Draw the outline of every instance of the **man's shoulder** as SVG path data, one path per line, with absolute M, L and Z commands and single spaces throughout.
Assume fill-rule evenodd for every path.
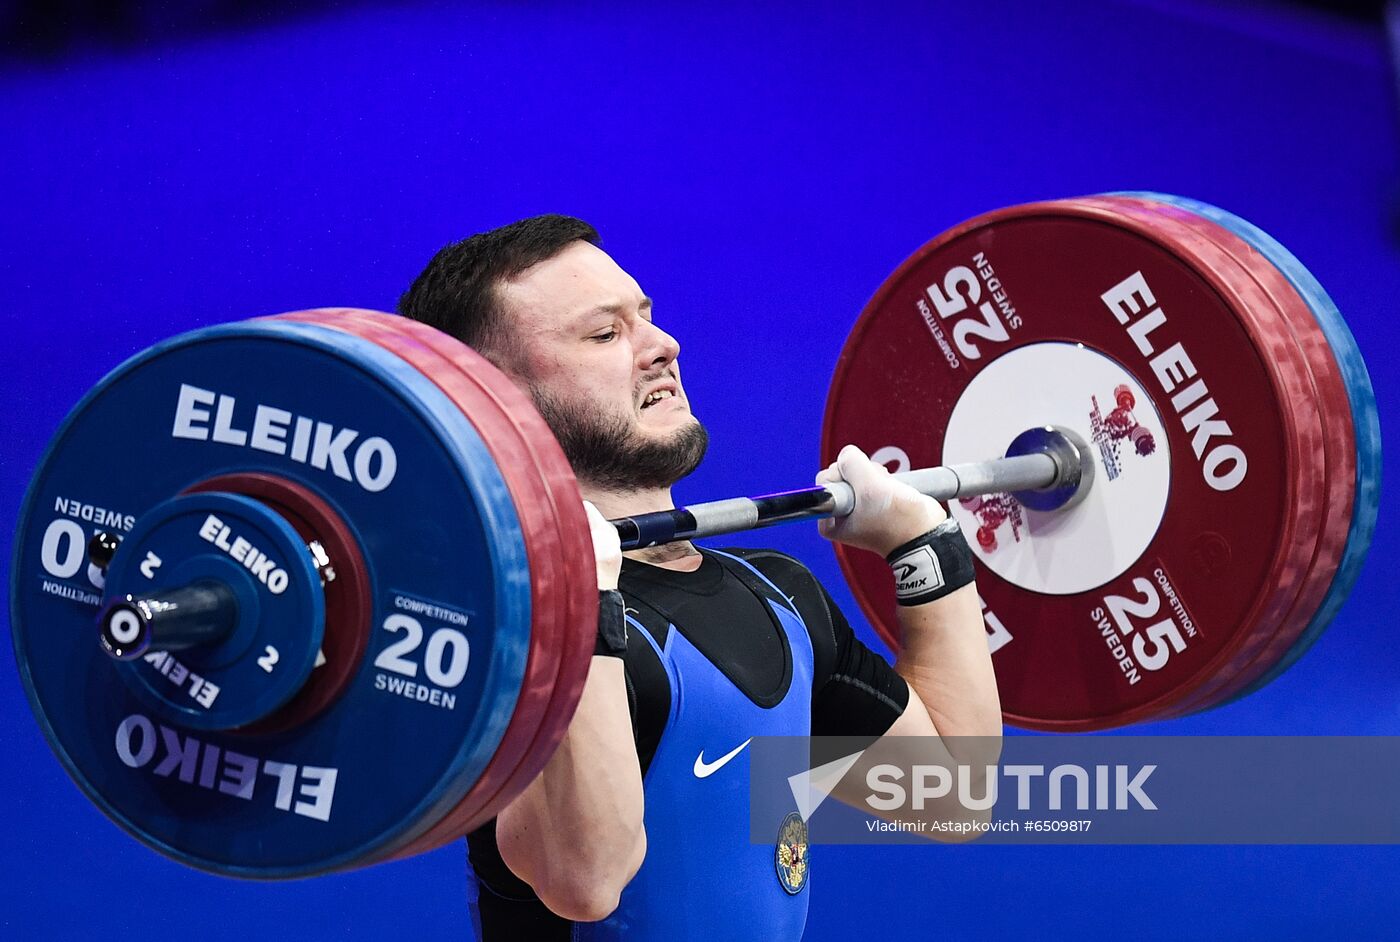
M 819 585 L 817 578 L 808 567 L 795 557 L 774 549 L 745 547 L 725 547 L 721 551 L 739 557 L 757 569 L 766 577 L 790 595 L 799 590 L 808 590 Z
M 807 568 L 795 557 L 777 550 L 768 548 L 742 547 L 719 547 L 719 551 L 742 558 L 757 565 L 761 562 L 781 561 L 804 570 Z
M 827 591 L 815 574 L 802 562 L 790 555 L 773 549 L 744 547 L 723 550 L 745 560 L 773 584 L 807 625 L 820 664 L 833 659 L 835 650 L 838 646 L 838 635 L 851 633 L 848 624 L 831 603 Z

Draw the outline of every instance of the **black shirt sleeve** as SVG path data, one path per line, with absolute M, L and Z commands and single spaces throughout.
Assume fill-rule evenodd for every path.
M 737 550 L 787 595 L 810 630 L 814 653 L 812 735 L 873 737 L 883 735 L 907 707 L 909 693 L 907 684 L 884 659 L 858 639 L 846 618 L 816 577 L 797 560 L 771 550 Z

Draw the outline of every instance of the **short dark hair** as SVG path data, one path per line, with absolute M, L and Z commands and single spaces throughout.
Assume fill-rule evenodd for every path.
M 593 226 L 577 218 L 556 214 L 546 214 L 527 218 L 448 245 L 438 251 L 399 300 L 398 311 L 404 315 L 444 331 L 486 355 L 507 353 L 510 348 L 510 337 L 504 330 L 496 285 L 557 254 L 570 244 L 580 240 L 600 246 L 600 236 Z

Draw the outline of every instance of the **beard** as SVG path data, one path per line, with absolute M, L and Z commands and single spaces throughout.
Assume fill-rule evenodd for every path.
M 708 433 L 695 418 L 665 441 L 643 438 L 625 418 L 619 415 L 602 415 L 588 405 L 560 402 L 537 390 L 530 390 L 536 407 L 556 437 L 575 474 L 581 481 L 600 489 L 614 491 L 667 488 L 694 471 L 707 451 Z

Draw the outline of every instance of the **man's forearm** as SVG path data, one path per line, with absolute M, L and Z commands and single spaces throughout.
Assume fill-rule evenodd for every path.
M 578 708 L 561 743 L 538 777 L 497 818 L 497 841 L 504 860 L 557 914 L 574 919 L 600 919 L 616 905 L 616 897 L 639 868 L 645 853 L 642 783 L 628 707 L 622 658 L 594 656 Z
M 976 586 L 969 584 L 940 599 L 920 605 L 897 607 L 902 633 L 902 649 L 894 667 L 920 697 L 940 737 L 1001 736 L 1001 708 Z

